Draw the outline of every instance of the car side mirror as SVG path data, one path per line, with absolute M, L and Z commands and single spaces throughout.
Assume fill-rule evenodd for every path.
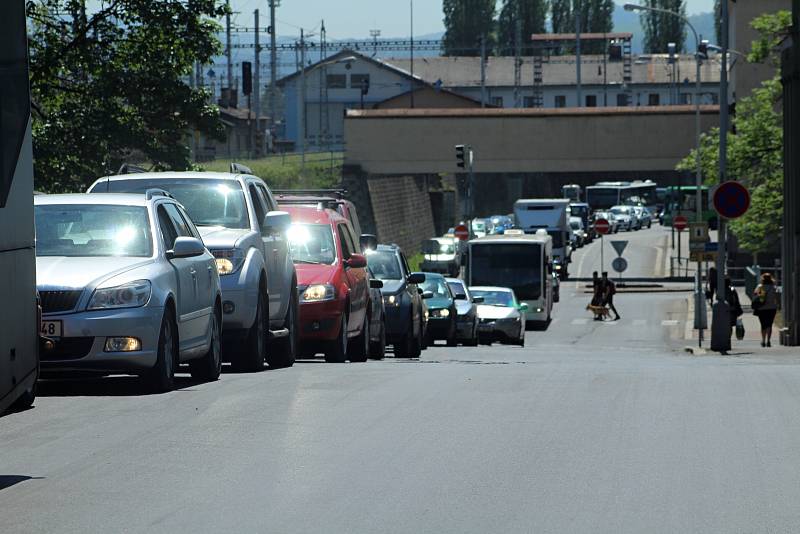
M 345 265 L 350 268 L 367 268 L 367 262 L 366 257 L 360 254 L 352 254 L 349 259 L 345 261 Z
M 422 288 L 417 287 L 419 288 L 417 288 L 417 292 L 421 297 L 423 293 L 423 292 Z
M 480 304 L 484 303 L 485 300 L 484 297 L 474 297 L 472 300 L 472 302 L 476 304 Z
M 178 237 L 175 241 L 172 249 L 167 251 L 166 255 L 168 259 L 187 258 L 200 256 L 205 253 L 206 250 L 205 246 L 201 240 L 193 237 Z
M 421 284 L 425 282 L 426 278 L 424 273 L 412 273 L 408 276 L 407 281 L 407 283 L 412 284 Z
M 373 289 L 381 289 L 385 286 L 382 280 L 376 279 L 372 278 L 374 279 L 370 279 L 370 288 Z
M 518 309 L 522 312 L 526 312 L 530 309 L 529 308 L 527 303 L 523 303 L 519 305 Z
M 269 234 L 282 233 L 287 231 L 291 224 L 291 218 L 289 213 L 281 211 L 269 211 L 265 217 L 262 226 L 262 234 Z
M 378 245 L 378 241 L 376 236 L 371 234 L 362 234 L 359 241 L 362 251 L 371 250 L 376 250 Z
M 424 291 L 422 294 L 422 298 L 426 300 L 434 297 L 434 295 L 432 291 Z
M 455 300 L 467 300 L 467 297 L 465 293 L 456 293 L 454 297 Z

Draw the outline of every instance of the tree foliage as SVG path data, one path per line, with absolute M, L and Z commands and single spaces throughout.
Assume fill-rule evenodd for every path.
M 523 45 L 529 44 L 532 34 L 545 32 L 548 7 L 546 0 L 504 0 L 498 20 L 498 55 L 514 55 L 518 23 L 521 43 Z M 532 55 L 529 48 L 522 53 L 526 55 Z
M 479 41 L 482 37 L 486 39 L 487 48 L 492 49 L 495 43 L 494 32 L 495 0 L 443 0 L 445 34 L 443 40 L 444 54 L 450 56 L 480 56 Z
M 737 237 L 742 248 L 756 255 L 774 249 L 780 239 L 783 207 L 783 117 L 779 106 L 782 93 L 781 80 L 777 77 L 764 83 L 750 95 L 737 101 L 736 115 L 732 121 L 733 130 L 728 135 L 728 177 L 743 182 L 749 189 L 752 197 L 751 208 L 745 216 L 731 222 L 730 228 Z M 755 42 L 749 60 L 774 61 L 777 56 L 777 45 L 791 24 L 791 17 L 787 17 L 788 11 L 762 16 L 754 20 L 753 27 L 761 31 L 761 37 Z M 713 185 L 718 183 L 719 148 L 720 130 L 715 129 L 703 136 L 701 147 L 702 166 L 705 183 Z M 679 164 L 679 170 L 695 169 L 695 151 Z
M 32 0 L 28 5 L 34 152 L 37 187 L 50 192 L 81 190 L 95 178 L 118 168 L 121 163 L 132 158 L 148 160 L 161 169 L 185 169 L 190 165 L 189 134 L 192 129 L 220 139 L 222 131 L 217 109 L 208 103 L 208 95 L 203 91 L 191 88 L 183 80 L 192 73 L 194 62 L 206 63 L 221 50 L 215 35 L 219 28 L 213 20 L 226 14 L 224 3 L 217 0 L 102 0 L 96 10 L 87 13 L 86 0 Z
M 554 33 L 576 33 L 576 16 L 580 14 L 580 32 L 585 33 L 607 33 L 613 31 L 614 0 L 551 0 L 551 20 Z M 582 48 L 585 53 L 596 54 L 603 53 L 604 43 L 585 43 Z M 567 46 L 564 50 L 573 53 L 574 46 Z
M 686 0 L 644 0 L 643 5 L 678 13 L 681 17 L 666 13 L 648 11 L 642 12 L 641 19 L 644 36 L 644 48 L 646 53 L 665 53 L 668 49 L 668 43 L 672 42 L 676 44 L 676 52 L 681 53 L 685 52 L 686 29 L 684 20 L 686 16 Z
M 571 0 L 551 0 L 551 21 L 553 33 L 569 33 L 575 31 L 575 23 Z

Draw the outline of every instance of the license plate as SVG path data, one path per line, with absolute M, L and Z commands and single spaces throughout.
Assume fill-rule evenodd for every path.
M 45 337 L 54 338 L 60 338 L 62 335 L 62 321 L 42 321 L 41 323 L 40 334 Z
M 490 324 L 487 324 L 483 325 L 479 325 L 479 330 L 482 331 L 492 331 L 494 327 L 494 325 Z

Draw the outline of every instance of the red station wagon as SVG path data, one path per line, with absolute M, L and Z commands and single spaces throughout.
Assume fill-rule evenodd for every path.
M 322 351 L 327 362 L 342 362 L 348 359 L 352 362 L 366 362 L 369 347 L 368 310 L 370 297 L 366 258 L 359 252 L 358 240 L 349 221 L 336 211 L 319 206 L 282 205 L 283 209 L 291 214 L 292 224 L 287 234 L 297 273 L 300 298 L 300 353 L 308 357 Z

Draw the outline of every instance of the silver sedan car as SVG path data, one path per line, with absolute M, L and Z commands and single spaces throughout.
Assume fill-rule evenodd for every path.
M 220 373 L 221 290 L 215 259 L 204 246 L 199 233 L 180 204 L 162 191 L 153 190 L 144 195 L 120 194 L 41 195 L 34 198 L 36 226 L 37 282 L 43 309 L 41 332 L 48 340 L 41 355 L 41 367 L 45 376 L 61 373 L 131 374 L 143 376 L 153 391 L 172 390 L 178 363 L 188 363 L 193 377 L 204 380 L 216 380 Z
M 504 344 L 515 344 L 523 347 L 525 343 L 525 332 L 527 304 L 518 302 L 512 289 L 501 287 L 470 287 L 469 290 L 473 298 L 482 298 L 483 300 L 477 307 L 479 322 L 478 330 L 480 343 L 490 344 L 494 341 L 499 341 Z

